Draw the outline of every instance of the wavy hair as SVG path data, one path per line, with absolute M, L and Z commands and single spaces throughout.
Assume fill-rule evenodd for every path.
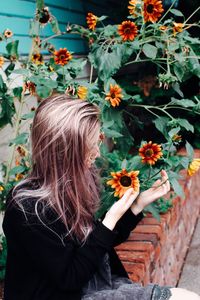
M 56 213 L 57 219 L 60 219 L 64 225 L 66 230 L 66 235 L 75 236 L 80 242 L 85 242 L 93 227 L 93 222 L 94 214 L 100 206 L 98 179 L 98 175 L 94 166 L 88 167 L 86 163 L 88 154 L 94 146 L 97 139 L 97 135 L 100 129 L 100 113 L 99 108 L 95 105 L 85 101 L 71 99 L 64 95 L 55 95 L 43 100 L 37 108 L 33 121 L 30 139 L 31 145 L 32 167 L 26 178 L 17 184 L 13 190 L 13 198 L 19 205 L 23 203 L 22 199 L 27 198 L 36 199 L 35 208 L 35 212 L 39 219 L 38 204 L 44 205 L 44 211 L 50 208 Z M 40 183 L 36 188 L 30 190 L 26 186 L 34 182 Z

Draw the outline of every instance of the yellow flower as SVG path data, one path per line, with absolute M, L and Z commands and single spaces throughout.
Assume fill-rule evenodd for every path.
M 4 32 L 5 39 L 6 38 L 11 38 L 13 36 L 13 32 L 9 29 L 6 29 Z
M 129 2 L 129 6 L 128 7 L 130 15 L 136 16 L 134 15 L 136 15 L 135 12 L 136 7 L 139 2 L 138 0 L 130 0 Z
M 33 54 L 31 59 L 33 63 L 37 64 L 35 65 L 39 65 L 43 64 L 43 59 L 42 55 L 38 52 Z
M 78 98 L 83 100 L 86 99 L 88 91 L 87 87 L 83 86 L 79 86 L 77 92 Z
M 192 176 L 199 170 L 200 166 L 200 159 L 194 159 L 190 164 L 188 168 L 187 172 L 189 176 Z
M 110 89 L 109 93 L 106 94 L 106 96 L 105 100 L 110 101 L 110 102 L 113 107 L 118 106 L 121 101 L 123 97 L 122 92 L 122 90 L 119 85 L 114 85 L 110 84 Z
M 111 172 L 113 179 L 107 181 L 107 185 L 111 185 L 112 188 L 116 190 L 115 191 L 114 196 L 119 196 L 120 198 L 123 196 L 127 189 L 132 188 L 136 191 L 140 190 L 139 189 L 139 181 L 138 177 L 139 171 L 135 171 L 127 172 L 126 169 L 122 169 L 121 171 L 115 172 Z
M 183 30 L 184 24 L 182 23 L 178 23 L 174 22 L 173 24 L 174 24 L 173 30 L 173 34 L 176 35 L 178 33 L 182 32 Z
M 4 187 L 2 186 L 0 186 L 0 191 L 3 191 L 4 189 Z
M 0 56 L 0 69 L 2 67 L 5 61 L 3 56 Z

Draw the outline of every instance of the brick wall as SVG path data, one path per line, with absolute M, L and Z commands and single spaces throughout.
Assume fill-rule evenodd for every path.
M 173 207 L 165 214 L 161 214 L 161 222 L 158 221 L 149 214 L 142 220 L 131 234 L 126 242 L 116 247 L 117 252 L 124 266 L 128 273 L 130 278 L 134 281 L 140 282 L 145 285 L 150 282 L 162 285 L 170 285 L 175 286 L 178 282 L 184 261 L 199 214 L 200 208 L 200 188 L 199 184 L 200 176 L 200 171 L 192 177 L 187 177 L 186 172 L 182 174 L 186 177 L 180 182 L 185 191 L 185 200 L 177 196 L 173 201 Z

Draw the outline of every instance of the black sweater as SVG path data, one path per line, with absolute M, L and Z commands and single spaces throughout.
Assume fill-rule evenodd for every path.
M 27 211 L 26 215 L 14 204 L 8 206 L 6 210 L 3 225 L 3 229 L 7 240 L 8 252 L 5 281 L 4 300 L 72 300 L 81 299 L 81 291 L 83 286 L 88 282 L 99 267 L 106 252 L 109 252 L 112 273 L 127 277 L 128 276 L 114 249 L 114 247 L 127 239 L 130 233 L 136 226 L 143 216 L 142 212 L 136 216 L 129 209 L 118 222 L 112 231 L 102 224 L 101 220 L 94 221 L 95 225 L 85 244 L 81 246 L 73 239 L 66 238 L 61 239 L 64 229 L 63 224 L 58 220 L 50 227 L 52 230 L 44 226 L 39 220 L 34 212 L 35 203 L 34 199 L 27 199 Z

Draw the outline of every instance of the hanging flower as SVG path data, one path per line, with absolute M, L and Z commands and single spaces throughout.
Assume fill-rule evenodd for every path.
M 120 86 L 115 84 L 115 85 L 110 84 L 110 89 L 109 93 L 106 94 L 106 96 L 105 100 L 111 101 L 110 102 L 113 107 L 118 106 L 121 101 L 123 97 L 122 92 L 122 88 L 121 90 Z
M 182 136 L 177 134 L 176 134 L 172 137 L 172 141 L 176 143 L 180 143 L 182 140 Z
M 56 64 L 64 66 L 65 65 L 72 59 L 72 56 L 70 52 L 65 48 L 60 48 L 59 50 L 54 52 L 54 60 Z
M 168 27 L 164 25 L 163 25 L 158 28 L 162 31 L 167 31 L 168 29 Z
M 27 155 L 28 153 L 28 152 L 24 147 L 20 145 L 20 147 L 19 145 L 16 149 L 20 156 L 23 157 Z
M 87 15 L 86 20 L 87 24 L 89 29 L 94 30 L 95 30 L 98 19 L 98 17 L 94 15 L 95 14 L 89 12 Z
M 24 83 L 23 89 L 24 93 L 28 90 L 30 93 L 30 95 L 35 95 L 36 93 L 36 86 L 33 82 L 29 81 L 28 81 Z
M 33 54 L 31 60 L 34 64 L 38 65 L 42 65 L 43 63 L 43 56 L 38 52 L 34 53 Z
M 139 154 L 142 158 L 142 162 L 145 163 L 152 165 L 154 165 L 157 160 L 160 159 L 163 154 L 161 150 L 161 145 L 155 144 L 157 143 L 152 143 L 152 141 L 150 141 L 142 146 L 139 150 Z
M 47 24 L 50 20 L 51 16 L 51 13 L 50 15 L 48 7 L 44 7 L 39 13 L 39 22 L 43 25 Z
M 173 33 L 175 36 L 178 32 L 179 33 L 183 31 L 184 24 L 182 23 L 178 23 L 174 22 L 173 25 L 174 25 L 173 28 Z
M 162 5 L 162 1 L 158 0 L 144 0 L 144 21 L 146 22 L 150 22 L 155 23 L 159 18 L 163 12 L 164 10 Z
M 86 99 L 88 91 L 87 87 L 83 86 L 79 86 L 77 92 L 78 98 L 83 100 Z
M 23 179 L 25 175 L 20 173 L 15 176 L 15 181 L 18 181 L 22 179 L 22 177 Z
M 112 188 L 116 190 L 115 191 L 114 196 L 119 196 L 120 198 L 123 196 L 127 189 L 132 188 L 135 190 L 133 191 L 138 191 L 139 189 L 139 181 L 138 177 L 139 171 L 135 171 L 127 172 L 126 169 L 123 169 L 123 170 L 116 172 L 111 172 L 113 179 L 107 181 L 107 185 L 111 185 Z
M 0 191 L 3 191 L 4 189 L 4 187 L 0 185 Z
M 2 67 L 5 61 L 3 56 L 0 56 L 0 69 Z
M 10 29 L 6 29 L 4 32 L 4 37 L 7 38 L 11 38 L 13 35 L 13 33 Z
M 135 12 L 136 6 L 139 2 L 138 0 L 130 0 L 129 3 L 128 10 L 129 8 L 129 14 L 135 16 L 136 16 Z
M 131 21 L 123 21 L 118 27 L 118 32 L 120 36 L 121 36 L 123 41 L 133 41 L 137 35 L 138 31 L 138 29 L 135 23 Z
M 192 176 L 199 170 L 200 166 L 200 159 L 194 159 L 190 164 L 188 168 L 187 172 L 189 176 Z

